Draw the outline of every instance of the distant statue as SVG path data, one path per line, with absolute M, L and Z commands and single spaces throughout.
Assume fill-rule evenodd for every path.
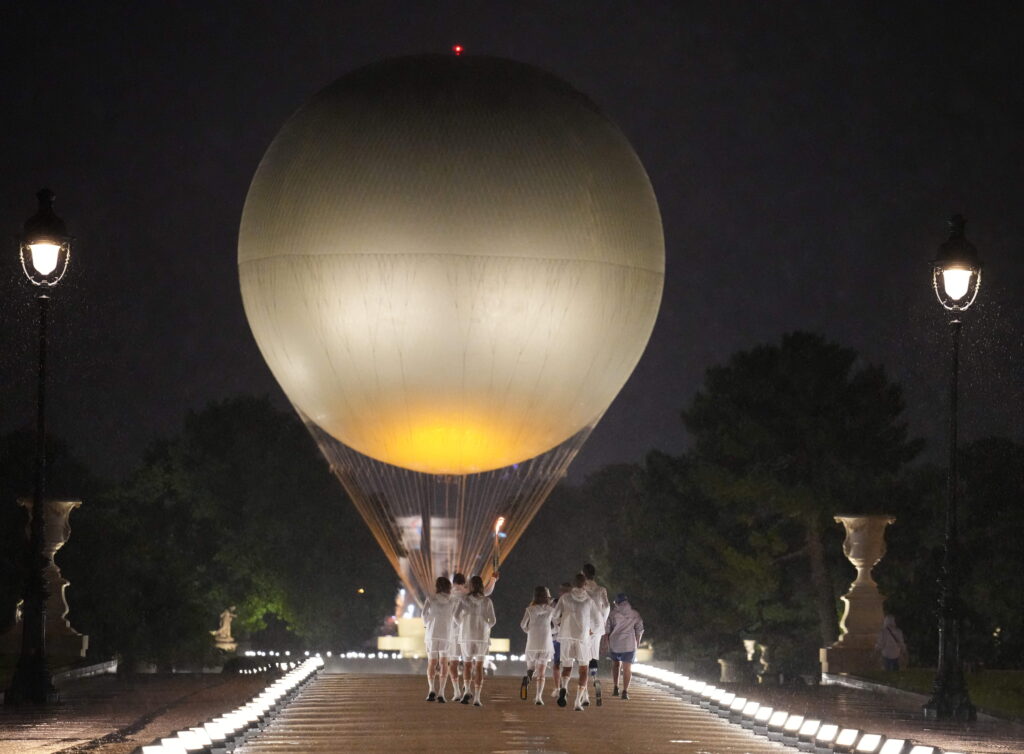
M 216 646 L 220 649 L 227 651 L 234 651 L 237 645 L 231 633 L 231 621 L 236 617 L 235 606 L 231 606 L 222 612 L 219 617 L 220 622 L 217 631 L 210 631 L 210 634 L 214 637 Z

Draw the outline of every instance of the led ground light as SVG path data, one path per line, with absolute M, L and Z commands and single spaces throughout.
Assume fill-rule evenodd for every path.
M 793 714 L 788 717 L 782 729 L 783 736 L 789 738 L 796 738 L 805 721 L 805 716 Z
M 767 730 L 769 738 L 782 738 L 783 727 L 790 716 L 789 711 L 779 710 L 775 710 L 769 718 L 767 724 Z
M 833 742 L 839 733 L 839 726 L 831 723 L 823 723 L 818 730 L 813 739 L 815 748 L 817 750 L 829 751 Z
M 768 721 L 774 712 L 774 708 L 762 706 L 758 709 L 753 718 L 752 725 L 755 730 L 766 730 Z
M 720 715 L 724 716 L 728 716 L 730 712 L 732 704 L 736 698 L 736 694 L 732 692 L 726 692 L 718 700 L 715 707 L 715 711 Z
M 729 710 L 730 717 L 736 718 L 741 715 L 744 708 L 748 702 L 747 698 L 743 697 L 736 697 L 730 705 Z
M 755 701 L 749 701 L 743 709 L 740 719 L 740 723 L 745 727 L 752 727 L 755 715 L 756 715 L 760 707 L 759 703 Z
M 832 747 L 834 751 L 843 754 L 849 754 L 854 751 L 854 748 L 862 735 L 862 731 L 854 728 L 845 728 L 840 730 L 836 737 Z
M 702 695 L 700 706 L 713 712 L 717 712 L 718 703 L 727 692 L 722 689 L 714 687 L 708 687 Z
M 817 719 L 807 719 L 801 726 L 798 732 L 798 741 L 803 744 L 808 744 L 812 745 L 815 737 L 823 722 Z
M 883 735 L 872 733 L 865 733 L 858 742 L 854 750 L 858 754 L 879 754 L 885 739 Z
M 887 739 L 883 744 L 879 751 L 879 754 L 905 754 L 909 746 L 909 742 L 904 739 Z

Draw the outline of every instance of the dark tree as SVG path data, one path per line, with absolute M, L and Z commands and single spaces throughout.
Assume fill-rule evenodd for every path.
M 1019 545 L 1024 533 L 1024 446 L 1007 438 L 985 438 L 961 448 L 959 466 L 962 486 L 959 509 L 962 591 L 965 623 L 960 646 L 968 664 L 1007 669 L 1024 667 L 1024 638 L 1020 618 L 1024 611 L 1024 594 L 1019 587 L 1018 575 L 1024 570 L 1024 554 Z M 897 615 L 906 634 L 913 661 L 931 666 L 938 642 L 936 612 L 942 553 L 946 478 L 945 469 L 926 466 L 908 476 L 905 495 L 907 510 L 888 533 L 888 554 L 878 570 L 879 587 L 888 595 L 887 606 Z
M 798 332 L 784 336 L 780 345 L 766 345 L 734 354 L 726 364 L 708 369 L 704 385 L 682 417 L 694 440 L 694 454 L 703 491 L 719 505 L 737 506 L 752 526 L 790 541 L 793 550 L 778 557 L 801 556 L 815 599 L 819 637 L 823 647 L 837 637 L 837 592 L 826 555 L 826 535 L 833 527 L 832 516 L 839 513 L 877 512 L 896 502 L 891 498 L 896 473 L 918 453 L 922 443 L 908 439 L 900 387 L 888 381 L 882 368 L 860 363 L 855 352 L 812 334 Z
M 181 435 L 151 446 L 140 469 L 116 490 L 82 509 L 78 556 L 67 560 L 82 588 L 76 590 L 81 610 L 104 649 L 145 659 L 176 662 L 185 657 L 199 658 L 213 645 L 208 632 L 216 628 L 220 611 L 236 606 L 235 636 L 257 633 L 272 615 L 276 626 L 286 625 L 294 641 L 315 648 L 353 648 L 372 638 L 377 622 L 391 611 L 396 581 L 390 567 L 296 415 L 275 409 L 267 399 L 239 398 L 218 403 L 187 417 Z
M 780 581 L 770 559 L 775 548 L 766 538 L 772 536 L 750 526 L 730 508 L 713 504 L 696 484 L 689 458 L 674 458 L 655 451 L 649 454 L 642 468 L 619 467 L 618 473 L 593 475 L 587 482 L 601 485 L 619 499 L 608 525 L 607 547 L 602 557 L 611 590 L 627 592 L 634 606 L 643 613 L 648 636 L 660 657 L 672 656 L 702 663 L 708 670 L 722 653 L 739 647 L 742 630 L 757 623 L 766 595 L 777 595 Z

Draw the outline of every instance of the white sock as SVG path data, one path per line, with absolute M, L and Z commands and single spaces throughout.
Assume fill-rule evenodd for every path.
M 545 678 L 542 674 L 537 680 L 536 699 L 541 700 L 545 684 Z
M 435 693 L 435 685 L 433 676 L 429 676 L 428 678 L 428 682 L 429 692 L 431 693 Z

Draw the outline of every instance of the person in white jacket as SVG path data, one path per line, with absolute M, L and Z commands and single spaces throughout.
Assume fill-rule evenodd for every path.
M 593 627 L 599 619 L 600 614 L 596 604 L 584 587 L 586 580 L 584 574 L 578 573 L 573 582 L 574 586 L 568 593 L 561 596 L 553 614 L 553 620 L 557 628 L 561 649 L 561 671 L 558 702 L 559 707 L 566 706 L 567 689 L 572 670 L 573 662 L 577 663 L 579 670 L 579 684 L 573 710 L 584 711 L 583 700 L 587 685 L 588 664 L 590 657 L 590 637 Z
M 554 650 L 554 654 L 552 666 L 552 679 L 554 688 L 552 694 L 552 698 L 556 698 L 559 693 L 560 684 L 561 666 L 561 649 L 556 624 L 552 621 L 552 635 Z M 556 607 L 560 597 L 568 593 L 572 588 L 571 582 L 564 582 L 560 585 L 559 596 L 552 599 L 552 608 Z
M 452 699 L 461 699 L 464 694 L 469 692 L 471 683 L 470 678 L 471 667 L 468 659 L 462 656 L 460 629 L 457 625 L 449 662 L 449 675 L 453 689 Z M 461 599 L 468 595 L 469 591 L 465 575 L 460 572 L 455 572 L 452 578 L 452 594 L 455 599 Z M 484 596 L 490 597 L 500 576 L 499 572 L 493 572 L 484 587 Z M 459 673 L 459 663 L 463 663 L 463 674 Z M 460 678 L 463 682 L 463 688 L 460 690 Z
M 425 631 L 425 647 L 428 658 L 427 670 L 429 691 L 425 701 L 445 703 L 444 688 L 451 645 L 454 638 L 454 611 L 458 603 L 451 595 L 451 582 L 444 576 L 436 578 L 434 595 L 427 597 L 424 603 L 422 613 Z
M 614 687 L 612 696 L 620 696 L 620 668 L 622 682 L 620 699 L 629 700 L 628 689 L 631 678 L 631 668 L 644 628 L 641 616 L 630 604 L 626 595 L 620 592 L 615 599 L 615 605 L 609 615 L 606 632 L 609 637 L 609 654 L 613 662 L 612 673 Z
M 585 588 L 597 605 L 599 613 L 599 619 L 591 628 L 589 649 L 590 655 L 588 662 L 589 672 L 594 683 L 599 705 L 600 703 L 600 683 L 598 675 L 601 644 L 610 610 L 610 604 L 606 588 L 600 585 L 595 581 L 596 569 L 592 564 L 588 563 L 583 566 L 582 571 L 586 578 Z M 584 693 L 584 706 L 589 706 L 589 694 L 585 688 Z
M 546 678 L 546 667 L 552 660 L 554 651 L 551 620 L 554 609 L 551 603 L 551 594 L 545 586 L 537 586 L 535 590 L 533 601 L 526 609 L 520 627 L 527 635 L 525 654 L 527 672 L 522 681 L 521 698 L 526 700 L 528 686 L 531 679 L 536 679 L 535 705 L 543 706 L 542 696 Z
M 455 610 L 455 620 L 461 627 L 460 640 L 462 653 L 471 672 L 467 679 L 471 685 L 464 693 L 461 703 L 468 704 L 472 700 L 475 706 L 482 706 L 483 665 L 490 643 L 490 631 L 496 621 L 493 604 L 490 598 L 484 595 L 484 581 L 478 576 L 472 576 L 470 593 L 458 601 Z

